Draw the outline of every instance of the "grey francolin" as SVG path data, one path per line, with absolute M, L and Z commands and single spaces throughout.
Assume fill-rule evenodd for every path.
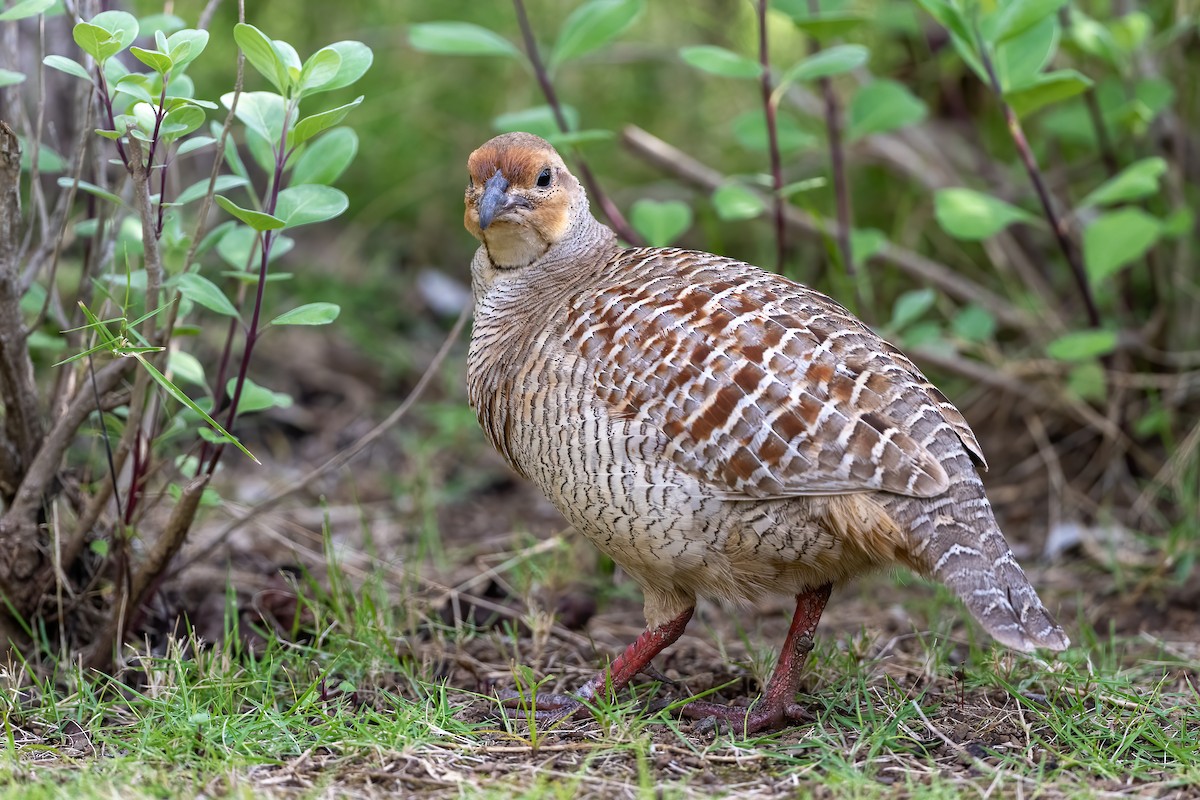
M 585 192 L 549 143 L 531 134 L 512 133 L 493 138 L 470 155 L 464 225 L 482 243 L 471 264 L 476 318 L 468 358 L 469 398 L 484 432 L 512 468 L 536 485 L 574 526 L 637 581 L 644 591 L 647 631 L 575 695 L 552 698 L 551 716 L 572 714 L 604 687 L 621 688 L 682 634 L 699 596 L 735 603 L 753 602 L 768 594 L 795 595 L 797 605 L 790 631 L 764 695 L 749 710 L 696 702 L 683 707 L 691 717 L 720 717 L 749 732 L 777 726 L 801 712 L 795 702 L 802 665 L 832 586 L 868 570 L 898 564 L 947 584 L 994 639 L 1016 650 L 1064 649 L 1069 643 L 1020 568 L 999 529 L 972 459 L 984 464 L 979 444 L 960 412 L 900 353 L 833 300 L 809 288 L 742 262 L 702 252 L 668 248 L 622 248 L 611 230 L 593 218 Z

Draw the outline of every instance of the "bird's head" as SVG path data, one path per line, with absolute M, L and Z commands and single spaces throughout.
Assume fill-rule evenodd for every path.
M 581 187 L 552 146 L 540 137 L 526 133 L 508 133 L 493 138 L 471 153 L 468 162 L 470 181 L 466 189 L 464 222 L 468 231 L 483 243 L 493 264 L 499 268 L 518 268 L 534 263 L 564 238 L 581 203 L 586 210 L 586 201 Z

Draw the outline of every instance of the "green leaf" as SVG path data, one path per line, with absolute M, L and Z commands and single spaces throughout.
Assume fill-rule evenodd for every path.
M 316 302 L 302 305 L 284 313 L 272 320 L 269 324 L 274 325 L 304 325 L 313 326 L 330 324 L 340 315 L 340 307 L 334 303 L 322 302 Z
M 492 122 L 493 127 L 500 132 L 525 131 L 548 139 L 561 132 L 556 121 L 552 107 L 544 105 L 498 115 Z M 579 126 L 579 113 L 571 106 L 563 105 L 562 110 L 568 125 L 568 130 L 575 130 Z
M 131 14 L 121 11 L 105 11 L 94 16 L 88 22 L 107 31 L 117 46 L 116 52 L 122 51 L 130 46 L 137 38 L 139 31 L 139 25 L 136 18 Z
M 78 181 L 78 189 L 114 203 L 120 206 L 124 205 L 120 197 L 91 183 L 82 180 Z M 72 187 L 75 183 L 74 179 L 69 177 L 59 177 L 57 183 L 60 187 L 67 188 Z
M 185 189 L 172 201 L 171 205 L 181 206 L 202 198 L 208 191 L 210 178 L 203 178 Z M 224 192 L 249 184 L 248 180 L 240 176 L 232 175 L 217 175 L 214 187 L 214 192 Z
M 167 47 L 173 63 L 175 72 L 179 72 L 196 59 L 205 49 L 209 40 L 208 31 L 192 29 L 184 29 L 176 32 L 167 38 Z
M 841 74 L 857 68 L 867 62 L 869 55 L 868 49 L 862 45 L 845 44 L 831 47 L 814 54 L 796 64 L 785 73 L 780 81 L 781 86 L 796 81 L 800 82 L 809 81 Z
M 1158 219 L 1137 208 L 1125 208 L 1104 214 L 1093 221 L 1085 228 L 1083 236 L 1083 256 L 1088 275 L 1093 282 L 1098 283 L 1144 255 L 1160 239 L 1162 223 Z
M 195 273 L 188 272 L 178 276 L 178 289 L 182 296 L 193 302 L 219 314 L 235 318 L 239 317 L 238 311 L 217 285 L 205 277 Z
M 15 85 L 24 82 L 27 76 L 23 73 L 6 69 L 0 68 L 0 87 Z
M 1038 218 L 1026 211 L 986 194 L 965 188 L 939 189 L 935 195 L 935 215 L 943 230 L 956 238 L 975 241 L 991 237 L 1014 222 L 1034 222 Z
M 292 185 L 317 184 L 329 185 L 335 182 L 354 159 L 358 148 L 358 136 L 352 128 L 342 127 L 331 130 L 319 139 L 309 144 L 297 160 L 292 170 L 291 181 Z
M 977 305 L 972 304 L 965 307 L 956 315 L 952 322 L 952 328 L 955 334 L 965 340 L 975 342 L 986 342 L 991 340 L 994 335 L 997 325 L 995 318 L 989 311 Z
M 917 0 L 920 5 L 940 24 L 960 41 L 973 48 L 974 40 L 965 19 L 955 3 L 944 0 Z
M 273 92 L 244 92 L 239 96 L 235 114 L 238 120 L 274 146 L 279 143 L 283 129 L 285 106 L 284 98 Z M 232 104 L 233 93 L 227 93 L 221 97 L 222 104 L 227 108 Z
M 177 380 L 207 389 L 207 387 L 203 365 L 193 354 L 180 350 L 173 350 L 168 357 L 168 370 Z
M 75 25 L 72 32 L 74 40 L 83 51 L 102 63 L 112 56 L 120 52 L 122 48 L 117 40 L 113 38 L 110 32 L 98 26 L 82 22 Z
M 197 136 L 190 138 L 178 146 L 175 153 L 176 158 L 211 145 L 216 143 L 216 139 L 209 136 Z
M 409 44 L 420 51 L 446 55 L 521 57 L 521 53 L 509 40 L 486 28 L 472 23 L 453 21 L 443 21 L 409 25 Z
M 575 131 L 551 133 L 545 137 L 550 143 L 560 150 L 565 148 L 578 146 L 612 139 L 614 135 L 612 131 L 601 129 L 588 129 Z
M 1006 91 L 1004 97 L 1019 117 L 1025 117 L 1047 105 L 1079 95 L 1088 90 L 1093 84 L 1091 79 L 1071 68 L 1038 75 L 1033 81 L 1013 90 Z
M 285 222 L 277 217 L 265 213 L 239 207 L 222 195 L 216 195 L 214 199 L 220 207 L 255 230 L 260 232 L 284 227 Z
M 199 128 L 206 121 L 206 115 L 203 109 L 190 105 L 186 105 L 173 110 L 166 115 L 159 129 L 159 135 L 162 140 L 169 142 L 191 133 Z
M 244 23 L 237 23 L 234 28 L 234 37 L 235 41 L 253 67 L 261 74 L 281 93 L 286 93 L 290 84 L 287 69 L 283 58 L 271 39 L 255 26 Z
M 1145 42 L 1153 32 L 1154 28 L 1153 20 L 1143 11 L 1137 10 L 1114 19 L 1109 25 L 1115 44 L 1127 53 L 1132 53 L 1142 47 Z M 1192 18 L 1195 18 L 1193 8 Z
M 141 31 L 167 34 L 184 28 L 186 24 L 184 20 L 173 14 L 159 13 L 161 14 L 151 14 L 140 18 L 139 23 Z
M 1183 206 L 1170 213 L 1162 222 L 1162 235 L 1167 238 L 1178 238 L 1189 234 L 1195 223 L 1195 216 L 1190 207 Z
M 256 264 L 260 258 L 258 254 L 259 233 L 250 228 L 237 224 L 217 240 L 217 253 L 226 263 L 238 270 L 245 270 L 254 257 Z M 295 240 L 282 234 L 277 234 L 273 239 L 269 257 L 269 263 L 273 262 L 293 249 Z M 257 272 L 253 272 L 253 280 L 257 281 Z
M 37 153 L 37 163 L 39 172 L 45 175 L 62 173 L 66 167 L 66 161 L 62 156 L 43 142 L 39 147 Z M 22 137 L 17 137 L 21 144 L 21 158 L 20 167 L 23 172 L 31 172 L 33 154 L 27 140 Z
M 113 87 L 114 93 L 124 94 L 150 106 L 156 102 L 150 93 L 150 87 L 153 81 L 149 75 L 135 73 L 127 75 L 118 80 Z
M 1102 365 L 1094 361 L 1087 361 L 1071 368 L 1067 377 L 1067 387 L 1070 392 L 1082 399 L 1097 402 L 1103 401 L 1107 396 L 1107 375 Z
M 268 389 L 247 378 L 243 382 L 242 390 L 238 405 L 238 413 L 243 414 L 266 410 L 277 407 L 286 408 L 293 406 L 293 399 L 285 393 L 278 393 Z M 226 395 L 232 398 L 236 389 L 237 379 L 232 377 L 226 384 Z
M 329 45 L 321 50 L 334 51 L 340 58 L 339 66 L 335 75 L 326 82 L 317 87 L 307 89 L 304 95 L 309 96 L 345 87 L 351 85 L 364 75 L 373 62 L 373 51 L 360 41 L 344 40 Z
M 549 60 L 550 70 L 555 69 L 564 62 L 597 50 L 618 36 L 630 26 L 643 10 L 645 0 L 589 0 L 575 9 L 564 22 Z
M 49 55 L 44 58 L 43 62 L 46 66 L 76 77 L 91 81 L 92 77 L 82 65 L 72 59 L 58 55 Z
M 893 130 L 917 123 L 924 119 L 927 113 L 927 108 L 924 102 L 917 98 L 902 84 L 881 78 L 859 89 L 851 101 L 849 112 L 849 139 L 854 140 L 869 134 Z
M 1079 203 L 1079 207 L 1102 206 L 1127 202 L 1156 194 L 1159 190 L 1159 180 L 1167 171 L 1167 162 L 1159 157 L 1149 157 L 1129 165 L 1117 175 L 1105 182 L 1090 193 Z
M 927 288 L 905 292 L 898 297 L 894 305 L 890 327 L 894 330 L 900 330 L 921 317 L 932 307 L 936 299 L 936 292 L 932 289 Z
M 279 192 L 274 214 L 284 223 L 283 227 L 290 228 L 323 221 L 339 216 L 345 211 L 349 203 L 347 195 L 339 190 L 328 186 L 311 184 L 290 187 Z
M 1066 334 L 1047 344 L 1046 352 L 1049 356 L 1060 361 L 1083 361 L 1108 354 L 1115 349 L 1117 341 L 1117 332 L 1109 330 L 1084 330 Z
M 214 430 L 220 434 L 224 439 L 232 444 L 256 463 L 261 464 L 255 456 L 241 444 L 239 440 L 234 437 L 212 418 L 189 397 L 177 387 L 163 374 L 140 354 L 134 355 L 151 376 L 170 396 L 196 413 Z
M 1002 90 L 1005 94 L 1035 84 L 1043 69 L 1050 61 L 1057 48 L 1062 26 L 1053 14 L 995 48 L 993 63 Z
M 851 231 L 851 254 L 855 263 L 862 264 L 883 250 L 888 244 L 888 237 L 881 231 L 875 228 L 857 229 Z
M 54 4 L 54 0 L 23 0 L 4 11 L 0 13 L 0 22 L 13 21 L 35 16 L 42 13 L 48 9 Z
M 668 246 L 690 227 L 692 220 L 692 212 L 690 207 L 682 201 L 658 201 L 647 199 L 635 201 L 630 212 L 630 221 L 633 226 L 644 238 L 649 246 Z
M 742 113 L 733 120 L 732 130 L 734 137 L 742 146 L 754 151 L 765 152 L 769 149 L 769 140 L 764 111 L 760 108 Z M 776 117 L 776 128 L 777 140 L 780 152 L 785 155 L 811 147 L 817 142 L 817 137 L 802 128 L 791 115 L 780 110 Z
M 798 29 L 821 42 L 846 36 L 860 26 L 867 19 L 863 14 L 852 11 L 824 11 L 816 15 L 793 16 L 793 21 Z
M 1047 17 L 1055 13 L 1070 0 L 1012 0 L 999 12 L 994 35 L 992 39 L 993 43 L 1000 43 L 1019 35 L 1041 22 Z
M 323 131 L 333 127 L 342 121 L 351 110 L 361 104 L 365 97 L 361 95 L 354 100 L 341 106 L 301 119 L 289 132 L 289 146 L 294 147 L 303 143 L 314 137 Z
M 130 52 L 141 62 L 160 74 L 166 73 L 172 69 L 173 63 L 171 59 L 168 55 L 134 46 L 130 48 Z
M 734 221 L 751 219 L 761 214 L 766 207 L 760 196 L 744 185 L 734 182 L 728 182 L 717 188 L 712 195 L 712 201 L 719 217 L 723 220 Z
M 731 78 L 756 78 L 761 75 L 762 67 L 758 62 L 719 46 L 707 45 L 683 47 L 678 53 L 684 61 L 694 67 L 708 73 Z
M 331 48 L 323 48 L 315 53 L 305 62 L 298 82 L 302 96 L 315 93 L 336 77 L 341 65 L 341 58 L 337 51 Z

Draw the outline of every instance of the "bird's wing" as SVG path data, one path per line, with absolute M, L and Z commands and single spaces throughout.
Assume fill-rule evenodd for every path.
M 938 441 L 949 430 L 983 463 L 979 445 L 962 415 L 906 358 L 828 297 L 744 263 L 692 251 L 648 248 L 625 251 L 610 264 L 608 288 L 574 300 L 568 336 L 596 369 L 596 391 L 618 417 L 657 428 L 667 440 L 665 454 L 730 497 L 762 498 L 846 493 L 879 490 L 920 497 L 939 495 L 948 488 L 948 477 L 940 462 Z

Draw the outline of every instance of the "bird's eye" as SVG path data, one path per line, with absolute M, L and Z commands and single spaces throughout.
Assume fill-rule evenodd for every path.
M 538 175 L 536 183 L 538 187 L 545 188 L 551 185 L 552 174 L 550 168 L 545 168 Z

